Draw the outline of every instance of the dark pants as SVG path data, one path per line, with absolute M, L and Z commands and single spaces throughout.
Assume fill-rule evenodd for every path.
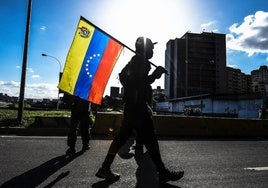
M 159 147 L 152 120 L 151 109 L 145 104 L 137 106 L 125 106 L 124 115 L 123 121 L 118 133 L 112 142 L 105 160 L 103 164 L 103 168 L 110 168 L 111 165 L 119 149 L 124 145 L 126 141 L 130 136 L 133 130 L 135 130 L 139 138 L 141 138 L 142 142 L 145 146 L 147 148 L 148 152 L 158 171 L 164 170 L 165 168 L 160 155 Z
M 78 109 L 73 108 L 71 112 L 71 123 L 68 135 L 67 144 L 69 147 L 73 147 L 74 148 L 76 143 L 77 137 L 77 130 L 79 124 L 79 127 L 81 135 L 83 145 L 87 145 L 89 144 L 90 136 L 89 131 L 90 119 L 89 115 L 87 111 L 82 111 Z

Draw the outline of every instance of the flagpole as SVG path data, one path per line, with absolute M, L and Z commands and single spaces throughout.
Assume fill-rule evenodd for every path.
M 129 50 L 136 54 L 136 51 L 132 49 L 128 46 L 112 36 L 97 26 L 82 16 L 80 16 L 80 20 L 81 19 L 87 22 L 91 25 L 93 26 L 108 36 L 114 40 L 119 43 L 123 46 L 127 48 Z M 149 61 L 151 65 L 154 65 L 152 66 L 156 67 L 158 66 L 153 63 Z
M 80 16 L 81 19 L 87 22 L 91 25 L 93 26 L 108 36 L 114 40 L 119 43 L 123 46 L 125 47 L 134 53 L 136 53 L 135 50 L 132 49 L 120 41 L 109 34 L 103 30 L 93 23 L 88 20 L 82 16 Z
M 25 82 L 26 80 L 27 57 L 28 49 L 29 31 L 30 29 L 30 20 L 31 14 L 32 0 L 29 0 L 28 3 L 27 17 L 26 26 L 25 38 L 24 45 L 23 61 L 22 66 L 21 80 L 20 87 L 19 104 L 17 118 L 19 124 L 22 125 L 23 112 L 24 104 Z

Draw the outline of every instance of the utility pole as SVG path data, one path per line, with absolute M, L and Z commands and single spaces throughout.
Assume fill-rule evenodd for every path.
M 20 87 L 19 104 L 18 112 L 17 117 L 17 119 L 20 125 L 22 125 L 23 112 L 24 106 L 24 97 L 25 89 L 26 73 L 27 63 L 28 45 L 30 28 L 31 10 L 32 4 L 32 0 L 28 0 L 28 6 L 27 15 L 26 28 L 24 46 L 23 61 L 22 65 L 22 69 Z

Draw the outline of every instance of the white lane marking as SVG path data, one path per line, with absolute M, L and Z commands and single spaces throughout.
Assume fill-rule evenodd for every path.
M 247 167 L 249 168 L 244 168 L 244 170 L 248 170 L 259 171 L 268 171 L 268 167 Z

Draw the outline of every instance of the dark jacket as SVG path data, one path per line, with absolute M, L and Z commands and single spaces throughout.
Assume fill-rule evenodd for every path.
M 152 90 L 151 85 L 154 81 L 155 79 L 152 75 L 148 75 L 151 69 L 151 66 L 149 61 L 138 55 L 134 55 L 136 56 L 133 56 L 129 63 L 125 66 L 119 75 L 120 80 L 124 88 L 124 94 L 123 98 L 126 104 L 138 105 L 145 104 L 151 104 L 152 98 Z

